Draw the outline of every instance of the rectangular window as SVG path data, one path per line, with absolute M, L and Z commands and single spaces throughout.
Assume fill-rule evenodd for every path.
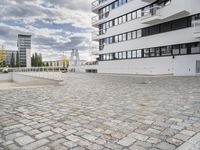
M 150 49 L 144 49 L 144 57 L 150 57 Z
M 119 59 L 122 59 L 122 52 L 119 52 Z
M 127 20 L 125 19 L 127 19 L 125 14 L 122 18 L 124 24 Z
M 112 27 L 113 25 L 113 21 L 112 19 L 109 23 L 109 27 Z
M 137 58 L 137 51 L 132 51 L 132 58 Z
M 159 34 L 158 33 L 160 32 L 159 25 L 154 25 L 156 26 L 149 27 L 149 35 Z
M 127 40 L 131 40 L 132 38 L 131 34 L 132 35 L 131 31 L 130 33 L 129 31 L 127 34 Z
M 126 33 L 122 35 L 124 36 L 122 37 L 123 39 L 121 40 L 126 41 L 127 40 L 126 35 Z
M 115 21 L 115 26 L 119 24 L 118 22 L 118 18 L 116 18 Z
M 180 19 L 173 21 L 172 22 L 172 30 L 176 30 L 184 28 L 186 28 L 188 24 L 187 23 L 187 18 L 182 18 L 184 19 Z
M 156 50 L 156 56 L 160 56 L 161 53 L 160 48 L 155 48 Z
M 143 37 L 142 36 L 142 31 L 141 30 L 137 30 L 137 38 Z
M 115 43 L 119 42 L 119 36 L 117 34 L 115 37 Z
M 154 52 L 156 52 L 155 49 L 156 48 L 150 48 L 150 56 L 152 57 L 156 56 L 156 53 Z
M 119 38 L 119 42 L 123 41 L 122 40 L 122 35 L 120 33 Z
M 192 44 L 191 45 L 191 52 L 192 54 L 199 53 L 200 53 L 200 43 L 194 43 Z
M 123 52 L 123 59 L 126 59 L 127 57 L 127 52 Z
M 172 47 L 170 46 L 164 46 L 166 47 L 161 47 L 161 55 L 164 56 L 169 56 L 173 53 L 171 53 Z
M 171 27 L 172 23 L 170 22 L 166 22 L 168 23 L 164 23 L 160 25 L 160 31 L 161 33 L 171 31 L 173 29 Z
M 179 55 L 180 53 L 180 49 L 179 45 L 174 45 L 173 47 L 172 45 L 173 52 L 172 50 L 173 54 L 174 55 Z
M 119 52 L 115 53 L 115 59 L 119 59 L 119 53 L 117 53 Z
M 150 35 L 149 34 L 149 28 L 143 28 L 142 31 L 142 37 Z
M 131 14 L 130 12 L 127 16 L 127 21 L 131 21 L 132 19 Z
M 141 58 L 142 56 L 142 50 L 137 50 L 137 58 Z
M 136 31 L 132 31 L 132 39 L 135 39 L 136 37 Z
M 119 24 L 123 23 L 122 22 L 122 17 L 119 17 L 118 20 L 119 20 Z
M 136 19 L 136 11 L 135 11 L 133 12 L 132 13 L 132 19 Z
M 117 8 L 119 5 L 119 1 L 116 1 L 114 5 L 114 8 Z
M 140 18 L 142 16 L 142 12 L 140 8 L 138 11 L 137 9 L 137 18 Z
M 182 44 L 181 46 L 180 44 L 180 54 L 187 54 L 187 45 L 186 44 Z
M 127 53 L 127 57 L 128 59 L 132 58 L 132 56 L 131 51 L 128 51 Z

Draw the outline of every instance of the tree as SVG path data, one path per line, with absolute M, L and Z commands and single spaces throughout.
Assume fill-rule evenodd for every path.
M 0 50 L 0 66 L 3 66 L 5 62 L 5 53 L 3 49 L 3 45 L 2 48 Z
M 19 58 L 19 52 L 17 50 L 16 59 L 16 67 L 20 67 Z
M 42 54 L 40 54 L 34 53 L 31 58 L 31 63 L 32 61 L 31 65 L 32 63 L 32 67 L 39 67 L 43 66 L 42 58 Z
M 11 60 L 11 67 L 15 67 L 15 62 L 14 53 L 12 51 L 11 58 L 10 62 Z

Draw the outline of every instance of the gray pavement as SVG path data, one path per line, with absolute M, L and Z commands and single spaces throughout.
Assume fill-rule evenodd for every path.
M 65 75 L 65 79 L 64 86 L 55 86 L 31 87 L 0 90 L 0 149 L 18 150 L 52 150 L 50 149 L 61 150 L 69 149 L 78 150 L 86 149 L 95 150 L 176 150 L 200 150 L 200 77 L 145 77 L 95 74 L 76 74 L 70 73 Z

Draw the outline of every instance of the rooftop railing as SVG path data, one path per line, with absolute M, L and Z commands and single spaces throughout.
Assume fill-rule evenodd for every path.
M 96 1 L 92 2 L 92 9 L 93 9 L 101 4 L 102 4 L 107 1 L 109 0 L 94 0 Z

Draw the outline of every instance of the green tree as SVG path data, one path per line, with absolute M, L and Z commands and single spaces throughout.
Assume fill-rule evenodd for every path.
M 17 50 L 16 59 L 16 67 L 20 67 L 19 56 L 19 52 Z
M 32 63 L 32 67 L 39 67 L 43 66 L 42 58 L 42 54 L 40 54 L 34 53 L 31 58 L 31 63 L 32 61 L 31 65 Z
M 11 67 L 15 67 L 15 62 L 14 53 L 12 51 L 11 58 Z

